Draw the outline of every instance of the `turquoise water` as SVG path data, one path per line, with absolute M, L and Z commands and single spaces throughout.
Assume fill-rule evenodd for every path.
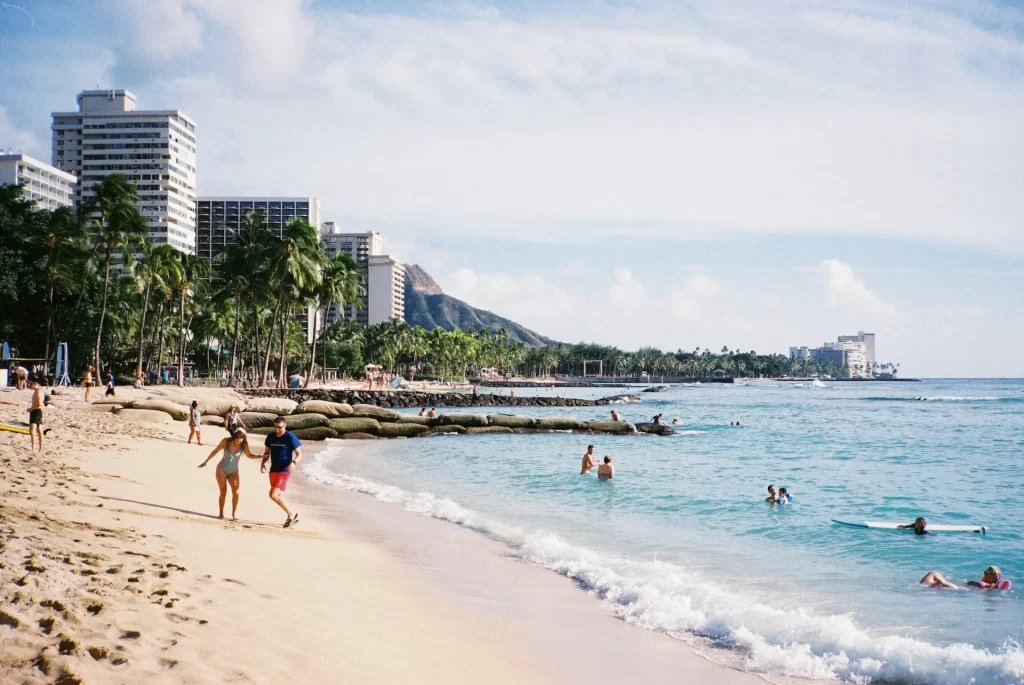
M 915 383 L 837 383 L 821 388 L 789 383 L 679 386 L 617 409 L 629 420 L 642 421 L 657 413 L 681 419 L 678 437 L 609 437 L 566 434 L 452 436 L 367 443 L 334 442 L 309 469 L 314 478 L 401 504 L 408 509 L 474 528 L 508 543 L 510 554 L 574 578 L 615 614 L 642 627 L 727 648 L 745 668 L 770 674 L 882 682 L 961 683 L 1024 683 L 1024 654 L 1020 649 L 1024 619 L 1024 539 L 1021 528 L 1024 446 L 1024 380 L 950 380 Z M 857 529 L 830 523 L 830 518 L 908 522 L 925 515 L 931 523 L 984 524 L 988 534 L 952 533 L 918 537 L 906 532 Z M 931 568 L 958 582 L 978 578 L 987 565 L 996 565 L 1017 585 L 1009 592 L 949 591 L 921 588 L 916 581 Z M 596 443 L 598 456 L 612 454 L 617 478 L 607 483 L 577 473 L 587 443 Z M 607 407 L 560 409 L 523 408 L 523 414 L 606 418 Z M 764 504 L 767 483 L 789 487 L 795 503 L 782 507 Z M 586 390 L 576 396 L 611 394 Z

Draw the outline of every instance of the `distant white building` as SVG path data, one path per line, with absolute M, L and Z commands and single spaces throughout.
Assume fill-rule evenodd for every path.
M 805 346 L 799 347 L 789 347 L 790 357 L 791 361 L 805 361 L 811 359 L 811 349 Z
M 837 338 L 839 343 L 857 342 L 865 344 L 865 354 L 867 369 L 870 375 L 873 371 L 876 360 L 875 347 L 875 334 L 859 331 L 857 335 L 841 335 Z
M 60 207 L 74 207 L 76 184 L 77 180 L 75 176 L 31 157 L 20 153 L 0 154 L 0 184 L 23 184 L 23 198 L 35 201 L 40 209 L 54 210 Z
M 871 378 L 874 365 L 874 334 L 860 332 L 857 336 L 839 336 L 837 342 L 825 342 L 822 346 L 814 348 L 793 346 L 789 348 L 789 356 L 792 361 L 812 361 L 822 364 L 831 364 L 838 368 L 847 367 L 852 378 Z
M 370 257 L 381 255 L 381 238 L 377 232 L 344 232 L 333 222 L 324 222 L 322 232 L 322 241 L 329 256 L 333 257 L 340 253 L 347 254 L 361 268 L 364 284 L 364 290 L 361 298 L 362 307 L 358 308 L 352 303 L 347 304 L 341 311 L 336 305 L 332 305 L 326 320 L 333 322 L 343 317 L 365 326 L 369 323 L 368 274 Z
M 77 177 L 75 202 L 77 206 L 95 199 L 94 187 L 110 174 L 119 173 L 137 187 L 139 196 L 138 208 L 149 224 L 149 239 L 156 244 L 168 244 L 182 252 L 194 253 L 196 245 L 196 124 L 185 114 L 177 110 L 136 111 L 136 97 L 129 90 L 84 90 L 77 95 L 78 112 L 52 112 L 52 162 L 55 167 Z
M 860 341 L 841 341 L 836 344 L 844 352 L 844 361 L 849 370 L 851 378 L 866 378 L 871 377 L 871 367 L 868 362 L 867 343 Z
M 367 311 L 369 325 L 391 321 L 396 318 L 404 320 L 404 310 L 405 306 L 404 287 L 405 267 L 394 257 L 387 255 L 375 255 L 368 258 L 368 304 Z
M 237 232 L 244 226 L 249 215 L 255 212 L 263 215 L 266 224 L 274 235 L 281 237 L 287 224 L 296 219 L 304 221 L 320 231 L 320 201 L 314 197 L 271 197 L 203 196 L 196 200 L 197 234 L 197 254 L 212 262 L 227 246 L 235 244 Z

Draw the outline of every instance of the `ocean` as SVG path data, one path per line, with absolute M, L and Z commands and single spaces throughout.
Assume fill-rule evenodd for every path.
M 507 544 L 508 555 L 572 578 L 614 615 L 641 628 L 663 632 L 717 654 L 739 667 L 764 674 L 866 683 L 1024 683 L 1024 538 L 1020 525 L 1024 483 L 1024 380 L 931 380 L 918 383 L 805 383 L 761 382 L 676 386 L 663 393 L 641 395 L 643 402 L 614 406 L 628 421 L 645 421 L 657 413 L 680 420 L 677 437 L 546 434 L 448 436 L 371 442 L 333 441 L 304 470 L 313 480 L 373 496 L 409 510 L 473 529 Z M 907 531 L 870 530 L 837 525 L 831 518 L 909 522 L 921 515 L 934 524 L 982 524 L 988 533 L 937 533 L 918 537 Z M 978 578 L 987 565 L 996 565 L 1016 584 L 1008 592 L 924 589 L 916 581 L 933 568 L 957 583 Z M 580 459 L 591 442 L 598 457 L 612 455 L 617 477 L 605 483 L 579 473 Z M 609 417 L 609 407 L 549 408 L 523 407 L 516 412 L 530 416 Z M 785 507 L 764 503 L 768 483 L 787 487 L 795 500 Z M 600 397 L 622 390 L 561 390 L 562 396 Z

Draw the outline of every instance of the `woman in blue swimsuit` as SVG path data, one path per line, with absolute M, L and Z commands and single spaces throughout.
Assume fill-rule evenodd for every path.
M 240 459 L 243 454 L 254 459 L 259 457 L 252 453 L 249 447 L 245 431 L 238 429 L 231 436 L 220 441 L 204 462 L 200 464 L 199 468 L 204 468 L 219 451 L 223 455 L 216 469 L 216 477 L 220 492 L 219 497 L 219 518 L 224 519 L 224 509 L 226 498 L 227 485 L 230 484 L 232 491 L 232 521 L 237 520 L 236 513 L 239 500 L 239 488 L 240 484 L 238 468 Z

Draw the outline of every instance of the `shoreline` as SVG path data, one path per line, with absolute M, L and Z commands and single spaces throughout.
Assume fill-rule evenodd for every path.
M 304 517 L 299 529 L 280 529 L 282 514 L 268 499 L 258 463 L 243 463 L 240 522 L 217 520 L 213 470 L 195 468 L 212 447 L 186 446 L 181 425 L 146 425 L 120 420 L 107 413 L 48 409 L 45 423 L 54 428 L 46 456 L 28 455 L 27 436 L 0 431 L 5 466 L 0 517 L 3 594 L 0 600 L 0 675 L 25 683 L 75 682 L 218 683 L 222 682 L 537 683 L 579 682 L 582 676 L 599 684 L 629 681 L 640 670 L 646 682 L 761 683 L 760 677 L 707 662 L 682 642 L 640 631 L 608 614 L 594 601 L 551 572 L 506 560 L 481 536 L 398 510 L 396 519 L 377 510 L 366 519 L 373 527 L 358 528 L 356 511 L 373 500 L 353 496 L 342 511 L 303 475 L 287 493 Z M 410 546 L 408 532 L 433 527 L 440 541 L 426 553 L 447 563 L 426 574 L 421 549 Z M 579 657 L 579 630 L 603 636 L 602 658 Z M 0 395 L 0 421 L 18 420 L 24 395 Z M 525 575 L 539 592 L 519 603 L 510 597 Z M 223 435 L 211 425 L 206 431 L 208 441 Z M 464 568 L 450 563 L 459 557 L 474 560 Z M 551 632 L 554 620 L 564 629 Z

